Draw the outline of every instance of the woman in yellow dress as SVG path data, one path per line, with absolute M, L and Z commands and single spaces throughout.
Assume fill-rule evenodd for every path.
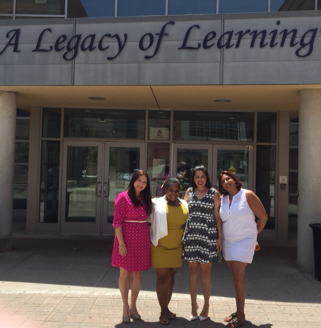
M 176 319 L 176 315 L 170 311 L 168 307 L 173 291 L 175 280 L 175 276 L 182 265 L 182 250 L 183 246 L 182 239 L 188 214 L 188 207 L 187 202 L 179 198 L 180 190 L 180 184 L 178 179 L 171 178 L 166 181 L 164 186 L 165 190 L 165 196 L 160 198 L 154 198 L 153 203 L 151 217 L 151 259 L 152 265 L 155 270 L 157 278 L 156 285 L 156 291 L 159 303 L 161 308 L 161 312 L 159 320 L 161 324 L 165 325 L 169 324 L 169 319 Z

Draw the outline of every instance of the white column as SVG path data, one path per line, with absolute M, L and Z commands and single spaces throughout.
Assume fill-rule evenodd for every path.
M 321 223 L 321 89 L 308 89 L 300 91 L 299 128 L 299 143 L 298 188 L 299 192 L 298 205 L 299 209 L 298 214 L 298 264 L 301 270 L 308 272 L 313 272 L 314 267 L 313 252 L 313 235 L 312 230 L 309 226 L 310 223 Z
M 16 97 L 14 93 L 4 91 L 0 91 L 0 168 L 0 252 L 11 250 L 12 242 L 12 225 L 13 203 L 13 189 L 14 167 L 15 145 L 16 115 Z

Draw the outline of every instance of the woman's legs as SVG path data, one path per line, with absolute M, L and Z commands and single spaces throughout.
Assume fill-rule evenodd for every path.
M 165 323 L 168 319 L 169 314 L 170 312 L 168 308 L 169 303 L 171 298 L 175 281 L 175 276 L 178 271 L 178 268 L 155 268 L 157 278 L 156 285 L 156 289 L 157 295 L 161 310 L 160 320 Z
M 204 300 L 204 305 L 202 310 L 200 314 L 200 316 L 204 317 L 208 317 L 209 307 L 209 302 L 211 291 L 212 286 L 211 271 L 212 263 L 207 263 L 205 264 L 199 263 L 200 271 L 201 275 L 202 285 Z
M 245 275 L 245 269 L 247 265 L 247 263 L 245 263 L 237 261 L 227 261 L 229 267 L 231 271 L 233 282 L 235 292 L 236 306 L 236 311 L 237 315 L 236 316 L 239 322 L 239 323 L 243 323 L 245 320 L 245 315 L 244 311 L 245 303 L 246 288 Z
M 189 262 L 189 284 L 191 300 L 191 307 L 192 307 L 191 311 L 191 315 L 194 316 L 198 316 L 197 312 L 198 308 L 197 301 L 197 294 L 199 283 L 199 277 L 200 263 L 198 262 Z
M 130 310 L 131 314 L 138 314 L 136 303 L 140 289 L 142 280 L 141 275 L 142 277 L 142 272 L 140 271 L 133 271 L 135 272 L 131 272 L 131 278 L 130 282 L 131 288 L 131 297 Z
M 129 317 L 129 307 L 128 302 L 129 284 L 130 272 L 122 268 L 120 268 L 120 273 L 118 281 L 119 287 L 121 293 L 123 304 L 123 317 Z

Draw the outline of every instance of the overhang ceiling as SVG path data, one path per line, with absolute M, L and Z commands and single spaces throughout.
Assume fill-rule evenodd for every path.
M 15 92 L 17 93 L 17 107 L 28 111 L 32 106 L 53 107 L 106 108 L 165 109 L 170 109 L 232 111 L 290 111 L 292 118 L 297 116 L 299 108 L 299 90 L 321 88 L 321 85 L 302 85 L 244 86 L 226 86 L 199 85 L 195 86 L 12 86 L 0 87 L 0 89 Z M 90 97 L 103 97 L 103 100 L 91 100 Z M 230 102 L 214 102 L 218 99 L 230 100 Z

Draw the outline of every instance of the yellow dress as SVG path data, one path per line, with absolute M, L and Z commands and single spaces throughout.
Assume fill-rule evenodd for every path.
M 167 222 L 168 230 L 168 235 L 162 238 L 158 242 L 158 246 L 151 245 L 151 260 L 153 268 L 177 268 L 181 267 L 182 263 L 182 247 L 183 249 L 182 237 L 184 232 L 184 228 L 187 220 L 187 211 L 184 205 L 180 204 L 181 205 L 177 207 L 166 205 Z

